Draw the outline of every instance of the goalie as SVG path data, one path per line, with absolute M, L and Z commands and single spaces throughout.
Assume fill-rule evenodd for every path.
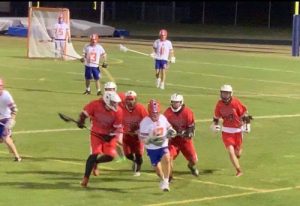
M 170 107 L 165 110 L 164 114 L 167 119 L 175 130 L 177 131 L 177 135 L 169 141 L 169 147 L 171 158 L 171 172 L 169 180 L 170 182 L 173 178 L 172 172 L 173 168 L 173 162 L 181 151 L 185 158 L 188 162 L 187 166 L 191 172 L 191 174 L 195 176 L 199 176 L 199 170 L 195 167 L 198 160 L 197 154 L 193 143 L 193 139 L 195 132 L 195 126 L 194 115 L 191 109 L 184 104 L 184 99 L 182 95 L 175 93 L 171 95 L 170 103 Z
M 219 125 L 219 119 L 222 118 L 223 120 L 222 135 L 223 142 L 228 152 L 231 161 L 236 170 L 236 177 L 243 175 L 240 165 L 239 160 L 242 154 L 242 150 L 243 132 L 248 133 L 250 132 L 250 121 L 252 120 L 252 116 L 248 115 L 247 109 L 245 105 L 237 98 L 233 96 L 233 90 L 231 85 L 223 85 L 220 90 L 220 99 L 217 103 L 215 109 L 213 120 L 211 127 L 214 132 L 217 132 L 221 130 L 221 127 Z

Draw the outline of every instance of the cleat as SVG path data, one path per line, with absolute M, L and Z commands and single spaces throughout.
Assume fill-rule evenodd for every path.
M 164 90 L 165 88 L 164 83 L 163 81 L 160 85 L 160 89 Z
M 86 177 L 84 177 L 80 184 L 83 188 L 87 188 L 87 186 L 89 179 Z
M 22 158 L 20 157 L 15 157 L 14 161 L 17 162 L 21 162 L 22 160 Z
M 101 90 L 100 92 L 99 90 L 97 93 L 97 96 L 101 96 L 102 94 Z
M 162 80 L 158 79 L 156 81 L 156 87 L 159 88 L 161 83 L 161 81 Z
M 92 92 L 87 90 L 82 94 L 85 95 L 90 95 L 91 93 Z
M 165 192 L 169 192 L 170 190 L 169 186 L 169 182 L 167 181 L 161 180 L 160 183 L 160 189 Z
M 188 166 L 189 170 L 190 169 L 192 175 L 193 175 L 197 177 L 199 176 L 199 170 L 196 168 L 194 168 L 189 165 Z
M 141 176 L 141 173 L 139 172 L 134 172 L 133 176 L 137 177 Z
M 236 173 L 236 177 L 239 177 L 243 175 L 242 171 L 239 169 L 238 169 Z

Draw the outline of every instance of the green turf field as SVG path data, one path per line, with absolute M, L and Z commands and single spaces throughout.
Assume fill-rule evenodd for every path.
M 118 91 L 135 90 L 140 101 L 145 104 L 152 98 L 159 99 L 164 109 L 168 107 L 170 95 L 177 91 L 184 95 L 185 103 L 193 109 L 197 122 L 197 129 L 194 141 L 198 152 L 200 173 L 199 179 L 192 176 L 186 166 L 186 162 L 181 155 L 175 162 L 175 180 L 171 185 L 171 191 L 167 193 L 160 192 L 158 179 L 150 167 L 148 156 L 144 156 L 144 163 L 141 177 L 133 177 L 130 161 L 113 162 L 100 166 L 101 176 L 91 177 L 88 190 L 81 188 L 79 184 L 83 176 L 85 161 L 89 153 L 89 139 L 87 130 L 78 130 L 75 125 L 65 123 L 58 118 L 57 112 L 62 112 L 76 118 L 84 105 L 96 97 L 93 83 L 91 96 L 81 95 L 84 90 L 83 65 L 78 61 L 63 61 L 26 59 L 26 39 L 1 36 L 0 41 L 0 76 L 5 80 L 7 88 L 13 96 L 18 106 L 17 124 L 14 129 L 14 137 L 18 150 L 24 158 L 21 163 L 14 162 L 4 145 L 0 145 L 0 205 L 45 206 L 116 205 L 189 205 L 196 206 L 201 205 L 220 206 L 244 205 L 248 206 L 259 205 L 277 206 L 288 205 L 299 205 L 300 173 L 300 137 L 299 132 L 300 104 L 300 63 L 299 58 L 290 57 L 290 49 L 286 47 L 236 45 L 195 43 L 191 44 L 174 42 L 177 62 L 169 69 L 165 91 L 155 88 L 153 60 L 148 57 L 128 52 L 124 53 L 119 51 L 117 42 L 105 40 L 103 45 L 108 54 L 109 74 L 103 73 L 102 84 L 112 78 L 118 83 Z M 232 84 L 235 94 L 244 102 L 255 119 L 252 125 L 252 132 L 245 136 L 243 156 L 241 160 L 244 176 L 237 178 L 225 150 L 219 134 L 213 134 L 209 128 L 215 104 L 219 97 L 219 88 L 224 83 Z M 151 54 L 151 42 L 136 43 L 126 40 L 121 41 L 130 48 Z M 77 52 L 81 54 L 82 48 L 86 41 L 74 41 Z M 196 48 L 184 48 L 184 46 L 193 46 Z

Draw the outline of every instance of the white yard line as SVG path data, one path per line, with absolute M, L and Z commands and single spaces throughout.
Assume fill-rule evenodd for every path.
M 300 186 L 295 186 L 297 187 L 291 187 L 274 189 L 261 191 L 248 192 L 242 193 L 238 193 L 227 195 L 216 196 L 206 197 L 194 199 L 189 199 L 177 201 L 167 202 L 158 203 L 143 205 L 146 206 L 159 206 L 172 205 L 176 205 L 192 203 L 198 202 L 209 201 L 220 199 L 234 198 L 237 197 L 247 196 L 255 194 L 260 194 L 277 192 L 286 191 L 297 189 L 299 189 Z

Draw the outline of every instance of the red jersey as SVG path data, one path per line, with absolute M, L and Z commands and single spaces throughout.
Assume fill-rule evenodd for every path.
M 118 92 L 119 98 L 120 96 L 121 102 L 118 104 L 123 107 L 125 106 L 125 99 L 126 97 L 124 92 L 120 92 L 119 94 Z
M 179 133 L 185 130 L 189 127 L 190 127 L 194 126 L 195 122 L 194 119 L 194 115 L 191 109 L 183 105 L 180 111 L 178 112 L 173 112 L 171 108 L 169 107 L 164 113 L 165 116 L 174 129 Z
M 241 118 L 247 111 L 247 110 L 246 106 L 241 103 L 240 100 L 234 97 L 232 97 L 232 99 L 229 104 L 226 104 L 221 100 L 218 101 L 215 108 L 215 118 L 220 119 L 218 118 L 222 118 L 223 120 L 223 125 L 224 127 L 235 128 L 240 128 L 242 125 L 243 124 Z
M 123 107 L 123 119 L 124 131 L 127 132 L 135 132 L 138 128 L 139 130 L 139 125 L 141 121 L 144 117 L 148 115 L 148 113 L 144 106 L 142 104 L 138 103 L 136 103 L 134 110 L 130 111 L 127 108 Z
M 122 130 L 122 109 L 118 106 L 117 110 L 116 112 L 111 110 L 106 109 L 105 104 L 105 103 L 102 98 L 100 100 L 96 100 L 92 101 L 85 106 L 84 108 L 84 112 L 90 117 L 92 126 L 91 130 L 101 134 L 108 134 L 116 130 L 116 129 L 120 131 Z

